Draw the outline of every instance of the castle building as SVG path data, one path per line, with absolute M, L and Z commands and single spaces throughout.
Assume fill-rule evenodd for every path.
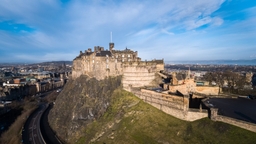
M 123 86 L 126 87 L 131 86 L 135 87 L 139 87 L 147 85 L 150 85 L 155 78 L 155 74 L 161 70 L 164 70 L 164 64 L 163 60 L 141 61 L 141 58 L 138 57 L 138 51 L 133 51 L 129 49 L 119 50 L 114 50 L 114 43 L 109 43 L 109 50 L 104 50 L 104 47 L 96 46 L 94 47 L 94 51 L 90 48 L 84 52 L 80 51 L 80 54 L 73 60 L 72 77 L 74 79 L 78 78 L 81 75 L 87 75 L 91 77 L 94 77 L 99 80 L 109 76 L 116 76 L 123 75 Z

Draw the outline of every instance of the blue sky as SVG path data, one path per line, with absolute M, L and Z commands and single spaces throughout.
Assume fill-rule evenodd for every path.
M 144 60 L 150 60 L 155 58 L 160 59 L 164 58 L 165 61 L 200 60 L 239 59 L 256 59 L 256 1 L 252 0 L 160 0 L 144 0 L 140 1 L 134 0 L 95 0 L 91 1 L 79 0 L 19 0 L 1 0 L 0 7 L 0 62 L 36 62 L 62 60 L 73 60 L 80 52 L 98 45 L 107 48 L 110 41 L 110 32 L 112 32 L 115 45 L 115 49 L 121 50 L 126 48 L 126 47 L 139 52 L 139 56 Z

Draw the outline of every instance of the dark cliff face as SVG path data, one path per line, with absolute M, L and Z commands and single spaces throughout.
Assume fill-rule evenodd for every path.
M 65 86 L 63 90 L 57 99 L 53 108 L 50 112 L 48 117 L 50 125 L 61 139 L 66 141 L 66 142 L 70 143 L 70 139 L 76 137 L 87 124 L 98 118 L 103 115 L 109 105 L 111 97 L 110 97 L 115 89 L 121 85 L 121 77 L 117 77 L 107 78 L 103 80 L 99 81 L 94 78 L 90 78 L 86 76 L 81 76 L 75 80 L 70 80 Z

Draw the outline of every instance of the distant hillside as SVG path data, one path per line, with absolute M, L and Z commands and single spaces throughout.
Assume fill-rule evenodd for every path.
M 132 94 L 123 90 L 117 88 L 120 84 L 120 79 L 112 78 L 100 81 L 83 76 L 76 80 L 71 81 L 67 84 L 62 92 L 58 97 L 55 105 L 49 116 L 49 120 L 51 125 L 60 137 L 68 143 L 77 143 L 81 144 L 88 143 L 107 143 L 127 144 L 131 143 L 135 144 L 146 143 L 160 143 L 162 144 L 181 143 L 255 143 L 256 139 L 256 133 L 251 132 L 234 126 L 219 122 L 214 122 L 207 118 L 193 122 L 186 122 L 173 117 L 145 103 Z
M 251 59 L 249 60 L 189 60 L 185 61 L 187 60 L 181 61 L 165 61 L 165 64 L 191 64 L 212 65 L 256 65 L 256 59 Z
M 46 66 L 49 65 L 61 65 L 65 63 L 66 65 L 69 64 L 67 65 L 72 65 L 73 61 L 50 61 L 48 62 L 33 63 L 24 63 L 20 62 L 20 63 L 17 62 L 13 63 L 15 62 L 11 63 L 0 63 L 0 66 L 13 66 L 24 65 L 28 66 L 33 65 L 43 65 L 41 66 L 46 65 Z
M 51 62 L 47 62 L 35 63 L 33 64 L 47 65 L 52 65 L 50 64 L 55 65 L 60 65 L 66 63 L 64 64 L 72 65 L 73 62 L 71 61 L 49 61 Z M 32 63 L 31 65 L 33 65 Z

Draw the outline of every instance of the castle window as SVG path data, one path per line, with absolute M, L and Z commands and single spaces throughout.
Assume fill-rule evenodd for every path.
M 118 55 L 116 55 L 116 58 L 118 58 Z
M 127 56 L 130 57 L 129 53 Z
M 124 55 L 121 56 L 124 57 Z
M 91 61 L 94 63 L 94 60 Z
M 122 62 L 124 62 L 124 59 L 122 59 Z

